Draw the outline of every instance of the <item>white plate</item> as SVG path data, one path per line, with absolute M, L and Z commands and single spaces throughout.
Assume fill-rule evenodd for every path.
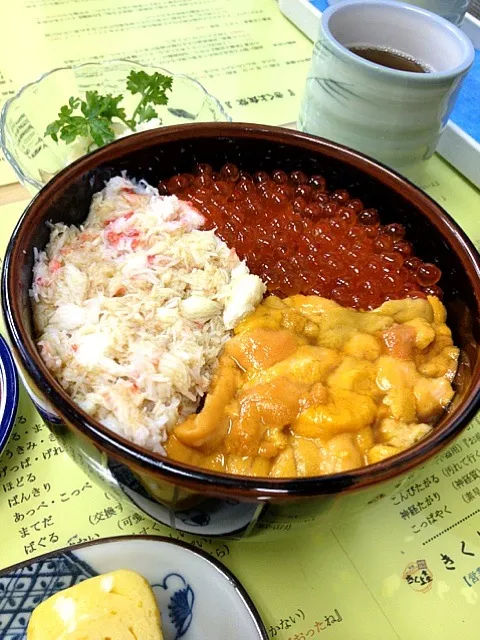
M 131 569 L 143 575 L 152 585 L 160 609 L 165 640 L 204 640 L 235 640 L 240 638 L 267 640 L 268 636 L 258 613 L 249 597 L 237 579 L 219 563 L 206 554 L 183 543 L 165 538 L 145 536 L 127 536 L 88 543 L 42 556 L 0 572 L 0 639 L 5 640 L 23 640 L 26 636 L 26 629 L 31 612 L 42 601 L 59 591 L 95 575 L 118 569 Z

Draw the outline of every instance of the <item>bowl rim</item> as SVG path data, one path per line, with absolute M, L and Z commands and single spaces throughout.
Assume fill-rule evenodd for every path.
M 13 345 L 25 369 L 69 426 L 116 459 L 147 475 L 159 475 L 169 482 L 191 489 L 208 489 L 210 495 L 247 497 L 259 500 L 285 500 L 336 493 L 353 488 L 367 487 L 404 473 L 430 458 L 459 433 L 480 407 L 480 361 L 472 373 L 471 388 L 467 395 L 430 435 L 408 449 L 383 461 L 354 470 L 322 476 L 280 479 L 233 475 L 211 471 L 174 461 L 141 447 L 114 433 L 89 416 L 76 405 L 45 366 L 21 318 L 19 303 L 14 294 L 16 253 L 27 219 L 48 205 L 73 180 L 105 163 L 166 142 L 199 137 L 266 139 L 273 143 L 301 146 L 306 151 L 316 152 L 347 163 L 396 191 L 433 224 L 440 225 L 440 232 L 447 235 L 453 250 L 458 251 L 474 291 L 478 309 L 480 305 L 480 256 L 473 244 L 460 227 L 445 210 L 411 182 L 389 168 L 362 154 L 330 141 L 300 132 L 278 127 L 246 123 L 201 123 L 169 126 L 135 134 L 114 142 L 79 159 L 56 175 L 32 200 L 17 225 L 7 248 L 2 272 L 1 293 L 4 318 Z
M 12 355 L 5 339 L 0 334 L 0 455 L 7 444 L 7 443 L 14 426 L 19 398 L 19 385 L 17 372 Z
M 163 67 L 156 65 L 146 65 L 137 61 L 120 58 L 116 58 L 97 62 L 87 62 L 76 65 L 67 65 L 53 68 L 43 73 L 35 79 L 25 84 L 12 96 L 5 102 L 0 112 L 0 148 L 8 162 L 12 168 L 20 182 L 26 182 L 38 192 L 46 185 L 27 175 L 20 167 L 15 157 L 10 150 L 7 142 L 6 125 L 7 113 L 12 104 L 21 98 L 24 92 L 39 84 L 46 78 L 58 72 L 81 69 L 85 67 L 103 67 L 107 68 L 115 65 L 119 63 L 134 65 L 142 69 L 152 69 L 156 71 L 161 72 L 174 78 L 181 78 L 190 81 L 198 86 L 205 95 L 214 102 L 221 113 L 226 122 L 232 122 L 231 117 L 225 109 L 222 103 L 212 94 L 207 90 L 201 82 L 192 76 L 185 74 L 173 72 Z

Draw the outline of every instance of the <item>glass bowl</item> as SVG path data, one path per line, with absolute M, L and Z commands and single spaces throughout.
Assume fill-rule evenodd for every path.
M 157 108 L 164 126 L 191 123 L 232 121 L 220 102 L 197 81 L 189 76 L 174 73 L 159 67 L 145 66 L 133 61 L 114 60 L 101 63 L 87 63 L 82 65 L 55 69 L 44 74 L 37 80 L 21 88 L 18 93 L 6 102 L 0 115 L 0 143 L 3 153 L 22 184 L 33 194 L 40 190 L 55 174 L 77 158 L 72 156 L 72 145 L 66 145 L 63 141 L 55 142 L 44 134 L 47 125 L 56 119 L 60 108 L 67 103 L 70 97 L 83 97 L 87 90 L 97 90 L 102 94 L 125 95 L 122 103 L 129 114 L 138 102 L 138 95 L 133 96 L 126 89 L 126 79 L 131 70 L 143 70 L 148 73 L 159 72 L 173 77 L 172 91 L 168 93 L 168 105 Z

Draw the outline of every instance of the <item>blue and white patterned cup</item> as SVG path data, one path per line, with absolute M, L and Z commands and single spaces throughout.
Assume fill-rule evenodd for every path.
M 301 130 L 339 142 L 373 157 L 401 171 L 420 164 L 433 154 L 453 107 L 463 79 L 474 61 L 474 48 L 467 36 L 450 22 L 425 10 L 405 3 L 389 0 L 354 0 L 329 7 L 322 15 L 319 37 L 315 45 L 300 113 L 298 125 Z M 432 72 L 422 73 L 400 71 L 371 62 L 351 52 L 349 47 L 368 46 L 402 52 L 425 64 Z

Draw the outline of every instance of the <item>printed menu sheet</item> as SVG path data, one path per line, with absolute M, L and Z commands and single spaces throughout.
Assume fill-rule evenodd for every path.
M 313 44 L 281 14 L 275 0 L 107 0 L 16 0 L 1 9 L 0 32 L 0 105 L 15 90 L 39 77 L 42 73 L 60 66 L 115 59 L 126 59 L 163 67 L 171 71 L 194 76 L 222 102 L 234 120 L 241 121 L 280 124 L 296 120 Z M 0 184 L 11 182 L 14 176 L 3 158 L 0 162 Z
M 207 552 L 230 568 L 245 585 L 260 611 L 271 639 L 284 640 L 306 640 L 310 638 L 408 640 L 472 638 L 478 635 L 480 582 L 480 420 L 479 416 L 448 449 L 407 478 L 395 494 L 385 498 L 380 490 L 372 504 L 330 531 L 313 525 L 306 535 L 284 534 L 275 541 L 262 542 L 262 537 L 241 541 L 223 540 L 178 533 L 160 525 L 99 488 L 67 455 L 39 417 L 23 391 L 14 431 L 0 461 L 0 569 L 51 550 L 109 536 L 129 534 L 156 534 L 182 539 Z M 475 213 L 478 209 L 478 194 L 440 158 L 433 157 L 420 179 L 428 192 L 440 201 L 480 245 L 480 227 Z M 12 229 L 27 202 L 0 207 L 0 256 L 4 251 Z

